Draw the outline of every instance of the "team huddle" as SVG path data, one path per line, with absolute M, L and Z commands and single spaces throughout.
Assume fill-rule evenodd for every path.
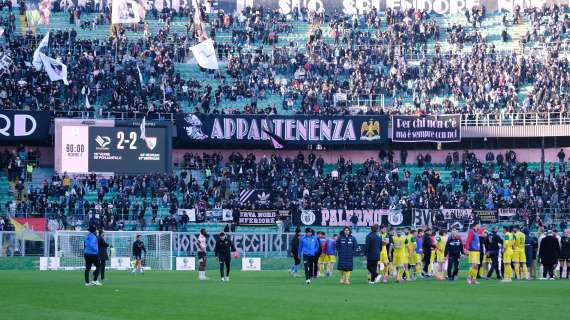
M 502 237 L 495 226 L 489 232 L 475 223 L 470 229 L 464 242 L 457 230 L 433 229 L 388 228 L 384 226 L 373 225 L 366 238 L 363 250 L 370 285 L 381 282 L 387 283 L 391 277 L 397 283 L 403 281 L 412 281 L 418 278 L 431 278 L 454 281 L 458 278 L 460 258 L 467 255 L 469 267 L 467 278 L 467 284 L 479 284 L 478 279 L 489 279 L 494 275 L 503 282 L 511 282 L 514 278 L 518 280 L 536 278 L 536 260 L 540 262 L 542 277 L 554 280 L 555 267 L 559 266 L 559 278 L 568 280 L 570 261 L 570 230 L 565 230 L 563 235 L 559 236 L 555 230 L 545 232 L 540 230 L 538 236 L 531 235 L 528 229 L 523 230 L 518 226 L 503 226 Z M 304 236 L 298 228 L 291 244 L 291 251 L 294 262 L 289 271 L 294 276 L 298 276 L 301 260 L 304 264 L 306 284 L 311 284 L 311 279 L 323 276 L 331 277 L 335 262 L 341 274 L 340 284 L 350 284 L 350 279 L 358 249 L 358 244 L 349 227 L 344 227 L 340 234 L 328 238 L 324 232 L 315 233 L 311 228 L 307 228 Z

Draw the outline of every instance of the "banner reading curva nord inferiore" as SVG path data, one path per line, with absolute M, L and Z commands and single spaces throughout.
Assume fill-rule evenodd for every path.
M 461 119 L 460 115 L 421 116 L 407 116 L 400 115 L 396 116 L 392 116 L 392 141 L 397 142 L 438 142 L 442 143 L 457 142 L 461 141 Z
M 176 114 L 177 138 L 184 142 L 195 145 L 234 145 L 238 146 L 253 145 L 262 148 L 271 146 L 269 132 L 281 139 L 284 145 L 295 146 L 303 146 L 308 144 L 339 145 L 368 145 L 381 143 L 387 141 L 388 133 L 388 117 L 379 115 L 361 116 L 309 116 L 305 115 L 279 116 L 248 115 Z

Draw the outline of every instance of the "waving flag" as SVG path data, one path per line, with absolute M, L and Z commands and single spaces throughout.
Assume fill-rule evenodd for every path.
M 51 81 L 57 81 L 62 80 L 66 86 L 68 85 L 67 72 L 67 66 L 61 62 L 57 60 L 47 56 L 44 53 L 39 53 L 44 68 L 48 75 Z
M 36 71 L 40 71 L 42 67 L 42 62 L 40 57 L 41 51 L 43 48 L 47 48 L 47 47 L 49 43 L 49 37 L 50 35 L 48 31 L 40 42 L 33 55 L 32 65 L 35 67 Z
M 190 48 L 197 62 L 202 68 L 211 69 L 219 69 L 219 66 L 216 55 L 213 42 L 211 39 L 206 39 L 206 40 Z
M 112 23 L 115 24 L 137 23 L 145 18 L 146 12 L 144 0 L 112 0 Z

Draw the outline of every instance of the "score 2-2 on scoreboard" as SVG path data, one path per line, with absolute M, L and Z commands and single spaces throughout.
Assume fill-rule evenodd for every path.
M 99 120 L 61 119 L 57 118 L 55 122 L 55 171 L 59 173 L 80 174 L 92 173 L 103 174 L 119 174 L 170 173 L 172 169 L 171 159 L 172 149 L 172 126 L 170 122 L 147 121 L 137 120 Z

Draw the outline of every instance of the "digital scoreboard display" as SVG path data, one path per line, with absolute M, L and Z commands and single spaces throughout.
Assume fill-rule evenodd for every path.
M 55 124 L 55 153 L 55 168 L 58 173 L 67 173 L 82 174 L 86 173 L 115 174 L 166 173 L 171 172 L 171 159 L 172 131 L 170 123 L 162 123 L 148 122 L 144 123 L 133 121 L 56 119 Z

